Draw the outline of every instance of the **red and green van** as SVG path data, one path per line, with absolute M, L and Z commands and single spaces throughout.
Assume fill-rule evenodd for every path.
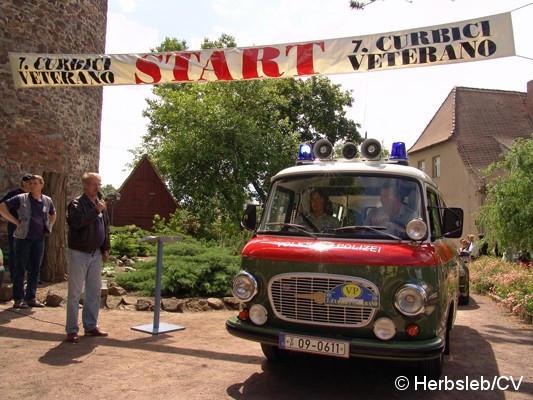
M 326 140 L 301 147 L 297 165 L 281 171 L 273 177 L 270 191 L 258 222 L 256 205 L 247 205 L 242 224 L 255 233 L 242 252 L 242 269 L 233 280 L 233 294 L 241 303 L 239 314 L 228 319 L 226 326 L 230 334 L 259 343 L 267 359 L 277 359 L 294 351 L 341 357 L 360 357 L 417 362 L 422 375 L 435 378 L 440 375 L 458 305 L 459 269 L 456 250 L 450 239 L 462 236 L 462 209 L 447 207 L 435 182 L 424 172 L 407 165 L 404 143 L 396 144 L 390 157 L 381 160 L 381 145 L 369 138 L 361 146 L 362 157 L 357 158 L 358 148 L 351 143 L 342 147 L 343 158 L 332 158 L 333 146 Z

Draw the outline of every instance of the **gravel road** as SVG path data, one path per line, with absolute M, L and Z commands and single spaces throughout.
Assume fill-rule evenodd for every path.
M 507 314 L 487 297 L 473 295 L 469 306 L 460 308 L 455 327 L 451 334 L 451 355 L 446 358 L 444 370 L 440 381 L 426 382 L 415 381 L 413 367 L 409 364 L 357 359 L 346 360 L 319 356 L 295 355 L 283 364 L 266 362 L 258 344 L 233 337 L 225 331 L 225 320 L 236 311 L 216 311 L 180 314 L 161 312 L 160 323 L 181 326 L 183 330 L 156 335 L 136 331 L 130 328 L 153 323 L 153 313 L 121 310 L 102 310 L 99 325 L 110 332 L 109 338 L 82 337 L 78 345 L 64 342 L 65 309 L 61 307 L 30 310 L 13 310 L 10 303 L 0 304 L 0 396 L 1 400 L 40 399 L 123 399 L 134 400 L 185 399 L 189 400 L 222 399 L 358 399 L 411 398 L 415 395 L 429 396 L 433 399 L 533 399 L 533 329 Z M 409 388 L 400 391 L 395 385 L 406 384 Z M 488 382 L 495 390 L 484 390 Z M 480 386 L 474 391 L 475 381 Z

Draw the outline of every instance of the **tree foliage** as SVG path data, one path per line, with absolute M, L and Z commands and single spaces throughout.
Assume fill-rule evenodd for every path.
M 104 198 L 117 192 L 117 191 L 112 184 L 107 184 L 101 187 L 101 192 Z
M 495 242 L 505 248 L 516 250 L 524 250 L 531 251 L 533 239 L 533 136 L 529 140 L 517 139 L 514 145 L 501 161 L 493 164 L 485 171 L 485 175 L 492 178 L 487 186 L 487 196 L 485 204 L 479 209 L 479 222 L 483 225 L 487 239 L 491 242 Z
M 264 202 L 271 176 L 281 169 L 293 164 L 300 141 L 313 141 L 326 137 L 333 143 L 339 140 L 362 141 L 355 122 L 346 118 L 344 108 L 352 106 L 353 100 L 349 91 L 342 91 L 339 85 L 334 85 L 325 77 L 313 77 L 308 79 L 288 79 L 158 85 L 152 89 L 157 98 L 148 100 L 148 107 L 143 114 L 149 118 L 148 132 L 143 138 L 143 146 L 137 150 L 137 156 L 147 153 L 168 184 L 171 191 L 181 204 L 206 221 L 240 217 L 244 203 L 252 198 Z M 235 47 L 234 37 L 223 35 L 216 41 L 204 40 L 203 48 Z M 167 38 L 156 51 L 186 51 L 186 42 Z

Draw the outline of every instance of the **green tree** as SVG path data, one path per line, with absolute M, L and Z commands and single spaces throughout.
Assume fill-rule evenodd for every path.
M 112 184 L 107 184 L 101 187 L 101 192 L 103 196 L 104 197 L 105 197 L 116 192 L 118 190 L 114 188 Z
M 488 242 L 496 242 L 502 247 L 517 250 L 526 250 L 531 251 L 533 239 L 533 136 L 529 140 L 517 139 L 514 145 L 500 162 L 491 164 L 485 172 L 486 177 L 492 178 L 487 186 L 487 196 L 485 204 L 480 208 L 478 218 L 484 228 Z
M 169 185 L 171 191 L 181 204 L 206 221 L 212 222 L 239 219 L 244 203 L 252 199 L 265 200 L 271 176 L 281 169 L 293 164 L 299 141 L 313 141 L 326 137 L 333 143 L 339 140 L 361 141 L 357 124 L 346 118 L 344 108 L 352 105 L 353 99 L 348 91 L 343 91 L 324 77 L 314 77 L 307 79 L 288 79 L 158 85 L 152 89 L 157 98 L 148 101 L 148 107 L 143 114 L 149 118 L 148 132 L 143 138 L 143 144 L 137 155 L 147 153 Z M 216 41 L 204 40 L 203 48 L 235 47 L 236 43 L 231 36 L 223 35 Z M 186 42 L 167 38 L 156 51 L 187 51 Z

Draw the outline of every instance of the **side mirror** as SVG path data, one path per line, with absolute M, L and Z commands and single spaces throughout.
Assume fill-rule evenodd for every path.
M 254 204 L 247 204 L 242 218 L 240 224 L 241 229 L 246 229 L 252 231 L 254 231 L 256 227 L 257 221 L 257 206 Z
M 443 233 L 445 237 L 450 238 L 459 238 L 462 236 L 463 224 L 463 210 L 460 208 L 445 208 L 443 216 Z

